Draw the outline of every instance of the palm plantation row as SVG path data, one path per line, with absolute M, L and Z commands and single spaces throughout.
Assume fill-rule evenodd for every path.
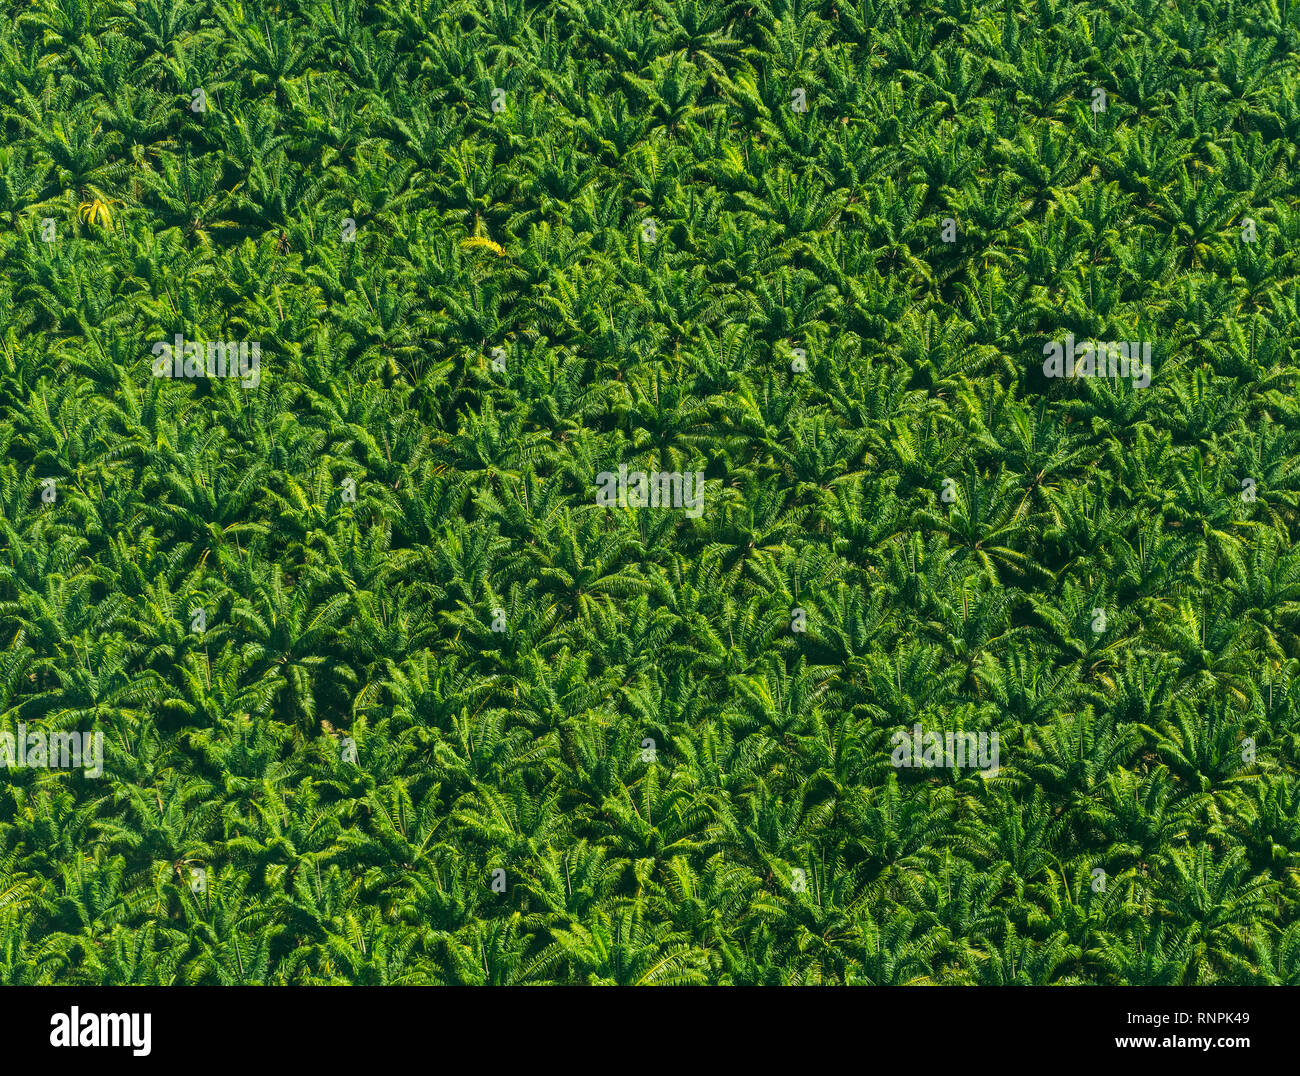
M 0 782 L 0 983 L 1300 983 L 1300 468 L 1297 253 L 1300 246 L 1300 7 L 1284 2 L 953 0 L 563 2 L 39 0 L 5 5 L 0 28 L 0 729 L 103 730 L 106 775 L 11 767 Z M 1043 377 L 1043 344 L 1065 338 L 1150 341 L 1153 383 Z M 704 513 L 598 506 L 595 478 L 617 468 L 705 472 Z M 153 377 L 151 346 L 185 339 L 260 341 L 262 381 Z M 914 726 L 999 734 L 1000 770 L 895 768 L 890 738 Z

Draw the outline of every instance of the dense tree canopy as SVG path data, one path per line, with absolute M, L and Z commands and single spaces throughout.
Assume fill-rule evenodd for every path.
M 24 0 L 0 6 L 0 732 L 101 730 L 105 773 L 9 766 L 0 776 L 0 981 L 11 983 L 1109 983 L 1300 983 L 1300 439 L 1296 349 L 1300 339 L 1300 5 L 1283 0 L 679 0 L 603 4 L 588 0 Z M 896 767 L 893 734 L 915 727 L 999 735 L 999 769 Z M 1152 378 L 1044 376 L 1045 346 L 1067 339 L 1149 343 Z M 703 511 L 599 504 L 597 475 L 628 470 L 703 473 Z M 183 340 L 258 343 L 259 377 L 155 376 L 157 345 Z

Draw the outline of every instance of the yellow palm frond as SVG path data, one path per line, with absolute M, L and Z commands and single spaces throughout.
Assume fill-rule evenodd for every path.
M 78 219 L 94 225 L 111 226 L 112 222 L 111 206 L 124 204 L 120 200 L 95 197 L 88 201 L 80 203 L 78 210 Z
M 483 249 L 488 250 L 502 257 L 506 255 L 504 247 L 492 240 L 485 237 L 475 236 L 460 241 L 459 245 L 461 249 L 466 250 Z

